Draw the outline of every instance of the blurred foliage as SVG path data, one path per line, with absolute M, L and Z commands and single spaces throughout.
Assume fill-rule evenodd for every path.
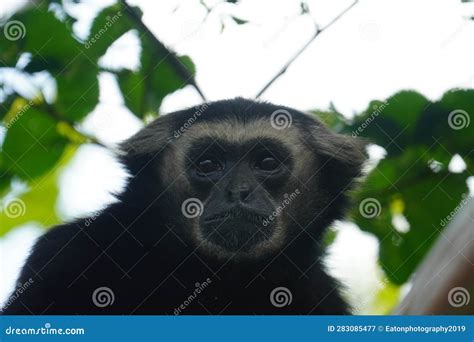
M 466 180 L 474 171 L 474 125 L 470 125 L 470 117 L 474 111 L 474 90 L 453 90 L 446 93 L 440 101 L 432 102 L 415 91 L 402 91 L 383 101 L 372 101 L 364 112 L 349 121 L 337 112 L 315 112 L 325 123 L 340 132 L 363 138 L 385 149 L 386 155 L 368 175 L 354 195 L 354 207 L 349 217 L 362 229 L 375 235 L 380 240 L 380 263 L 390 281 L 396 284 L 402 284 L 406 282 L 438 236 L 444 227 L 441 223 L 458 205 L 468 193 Z M 448 167 L 454 155 L 461 156 L 467 167 L 461 172 L 451 172 Z M 373 204 L 372 208 L 363 206 L 368 199 Z M 404 220 L 406 227 L 398 227 L 396 223 Z
M 28 97 L 4 78 L 0 78 L 0 117 L 5 135 L 0 147 L 0 236 L 26 222 L 35 222 L 47 227 L 58 222 L 56 203 L 58 194 L 57 179 L 62 169 L 74 155 L 78 145 L 86 143 L 100 143 L 80 130 L 80 124 L 93 110 L 99 102 L 98 74 L 105 71 L 115 76 L 127 107 L 138 118 L 156 115 L 164 97 L 187 85 L 194 85 L 194 65 L 187 56 L 178 57 L 152 36 L 140 22 L 141 13 L 139 9 L 126 6 L 122 1 L 104 9 L 94 18 L 88 38 L 81 40 L 74 34 L 71 27 L 75 20 L 64 9 L 61 1 L 44 1 L 22 10 L 0 24 L 0 73 L 12 68 L 25 77 L 47 73 L 54 82 L 56 89 L 52 98 L 46 96 L 40 87 L 33 96 Z M 443 228 L 440 223 L 460 202 L 467 191 L 466 178 L 474 172 L 474 124 L 469 125 L 470 115 L 474 114 L 474 90 L 454 90 L 448 92 L 436 103 L 413 91 L 403 91 L 383 101 L 373 101 L 364 112 L 348 120 L 333 107 L 316 113 L 326 124 L 339 132 L 365 138 L 385 149 L 386 155 L 369 173 L 366 180 L 354 195 L 355 205 L 350 217 L 362 229 L 375 235 L 380 240 L 380 263 L 389 281 L 377 297 L 379 307 L 390 307 L 398 294 L 398 285 L 407 281 Z M 103 70 L 99 61 L 115 41 L 131 30 L 136 32 L 141 44 L 140 66 L 136 69 Z M 455 154 L 462 157 L 466 165 L 465 171 L 454 173 L 447 167 Z M 365 215 L 360 205 L 365 199 L 376 199 L 376 215 Z M 11 212 L 12 196 L 19 200 L 23 210 Z M 335 239 L 335 231 L 330 230 L 326 238 L 328 244 Z M 25 190 L 17 194 L 14 186 L 18 183 L 26 185 Z M 309 12 L 306 3 L 301 2 L 301 14 Z M 402 218 L 409 226 L 401 229 L 397 224 Z M 233 16 L 238 25 L 246 24 L 245 20 Z M 234 7 L 239 1 L 226 1 Z
M 46 73 L 54 80 L 55 95 L 52 99 L 47 98 L 40 86 L 32 97 L 28 97 L 2 77 L 0 81 L 0 118 L 7 131 L 0 147 L 0 195 L 3 195 L 0 235 L 21 224 L 33 221 L 46 227 L 57 222 L 55 207 L 58 191 L 56 184 L 59 169 L 69 160 L 76 146 L 83 143 L 98 143 L 96 139 L 83 134 L 77 127 L 94 109 L 99 101 L 98 75 L 103 71 L 99 61 L 113 43 L 129 31 L 137 31 L 141 45 L 140 67 L 136 70 L 121 69 L 117 70 L 106 70 L 116 77 L 126 105 L 137 117 L 142 118 L 146 115 L 156 115 L 163 99 L 167 95 L 193 82 L 194 66 L 188 56 L 178 57 L 148 33 L 146 28 L 140 25 L 141 11 L 137 8 L 126 6 L 120 2 L 102 10 L 94 19 L 88 37 L 82 41 L 74 34 L 71 27 L 75 19 L 67 14 L 60 1 L 44 1 L 23 9 L 0 24 L 2 35 L 0 42 L 0 74 L 13 68 L 19 74 L 32 80 L 34 76 Z M 18 197 L 25 209 L 20 215 L 8 214 L 9 196 L 12 192 L 14 183 L 26 184 L 28 190 Z
M 39 222 L 45 227 L 50 227 L 60 222 L 56 209 L 56 204 L 59 191 L 57 181 L 61 173 L 75 154 L 76 150 L 74 146 L 67 147 L 62 156 L 53 169 L 43 176 L 36 178 L 29 182 L 27 191 L 15 197 L 11 202 L 8 198 L 4 198 L 7 208 L 0 213 L 0 236 L 14 228 L 30 222 Z M 13 210 L 13 203 L 17 203 L 18 207 L 18 212 Z
M 400 287 L 394 285 L 390 283 L 385 283 L 380 289 L 377 293 L 373 302 L 369 305 L 365 314 L 380 315 L 387 315 L 391 313 L 392 309 L 397 305 L 400 294 Z

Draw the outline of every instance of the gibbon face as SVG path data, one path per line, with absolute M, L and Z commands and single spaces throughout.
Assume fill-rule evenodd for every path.
M 290 202 L 285 206 L 284 201 L 296 200 L 301 188 L 309 181 L 311 174 L 305 171 L 303 160 L 310 161 L 314 157 L 309 149 L 298 136 L 298 129 L 289 127 L 284 138 L 268 119 L 260 119 L 243 124 L 237 120 L 211 123 L 197 123 L 188 130 L 165 155 L 165 162 L 176 170 L 184 170 L 176 187 L 176 191 L 190 198 L 197 198 L 202 204 L 202 212 L 200 216 L 188 220 L 195 242 L 202 245 L 204 249 L 217 255 L 256 256 L 282 248 L 286 235 L 286 229 L 292 210 L 297 215 Z M 173 181 L 172 173 L 161 175 L 168 185 Z M 286 210 L 278 209 L 284 206 Z
M 179 227 L 200 252 L 220 258 L 258 258 L 281 252 L 293 237 L 306 230 L 311 238 L 317 239 L 324 225 L 340 216 L 347 192 L 354 178 L 359 175 L 364 156 L 363 146 L 354 139 L 331 132 L 312 117 L 289 108 L 237 99 L 212 103 L 191 109 L 166 115 L 157 120 L 128 141 L 124 148 L 132 156 L 138 156 L 153 163 L 160 186 L 159 196 L 163 195 L 170 209 L 167 219 Z

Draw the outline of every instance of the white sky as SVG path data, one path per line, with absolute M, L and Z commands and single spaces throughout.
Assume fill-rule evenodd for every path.
M 474 87 L 474 22 L 464 18 L 474 12 L 473 4 L 462 4 L 460 0 L 361 0 L 359 4 L 332 27 L 322 34 L 271 88 L 264 94 L 263 99 L 301 109 L 326 109 L 331 102 L 347 116 L 365 109 L 371 99 L 383 99 L 402 89 L 415 89 L 431 99 L 437 99 L 448 89 L 456 87 Z M 140 0 L 129 3 L 139 4 L 144 13 L 144 21 L 160 40 L 179 53 L 189 55 L 196 65 L 198 83 L 209 100 L 241 96 L 252 97 L 306 41 L 314 31 L 313 19 L 299 16 L 299 1 L 243 0 L 237 11 L 229 4 L 220 4 L 204 22 L 205 12 L 197 0 L 179 1 L 166 0 L 154 1 Z M 93 146 L 83 146 L 61 179 L 61 195 L 58 205 L 66 218 L 85 214 L 112 200 L 108 192 L 121 187 L 125 181 L 125 174 L 116 167 L 112 158 L 101 149 Z M 329 263 L 334 273 L 348 284 L 353 302 L 370 299 L 379 276 L 376 264 L 377 240 L 353 227 L 343 227 L 330 254 Z M 125 109 L 113 77 L 107 74 L 100 76 L 101 103 L 81 128 L 107 143 L 115 143 L 128 137 L 141 127 L 141 123 Z M 40 230 L 29 225 L 0 239 L 0 303 L 14 284 L 18 268 Z M 136 34 L 129 34 L 119 41 L 102 61 L 109 66 L 136 66 L 138 62 L 138 46 Z M 322 27 L 352 1 L 338 0 L 315 0 L 308 2 L 314 19 Z M 80 18 L 75 30 L 79 36 L 86 37 L 94 12 L 112 1 L 85 0 L 80 5 L 70 5 L 71 12 Z M 164 114 L 200 102 L 200 98 L 190 86 L 166 98 L 161 109 Z M 22 2 L 12 0 L 3 0 L 0 6 L 0 17 Z M 229 13 L 248 20 L 249 24 L 239 26 L 229 21 Z M 226 26 L 221 33 L 222 20 Z

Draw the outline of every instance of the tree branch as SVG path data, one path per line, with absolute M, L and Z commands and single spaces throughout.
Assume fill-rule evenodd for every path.
M 332 20 L 324 27 L 319 29 L 316 25 L 316 31 L 306 44 L 299 50 L 297 52 L 280 70 L 257 94 L 255 98 L 259 98 L 274 82 L 284 74 L 292 63 L 301 55 L 318 36 L 335 23 L 345 14 L 357 4 L 359 0 L 355 0 L 352 4 L 345 9 Z
M 111 148 L 101 142 L 97 138 L 88 135 L 76 129 L 74 125 L 74 122 L 62 116 L 56 112 L 55 108 L 50 105 L 46 104 L 42 104 L 38 106 L 43 112 L 47 114 L 53 119 L 58 122 L 61 122 L 67 125 L 69 129 L 82 138 L 88 143 L 91 143 L 102 147 L 107 149 Z
M 134 10 L 127 2 L 126 0 L 119 0 L 123 6 L 128 16 L 143 32 L 154 44 L 155 49 L 160 55 L 163 51 L 167 51 L 167 55 L 166 57 L 169 61 L 178 74 L 190 84 L 194 87 L 204 101 L 207 101 L 205 96 L 200 88 L 197 84 L 192 73 L 183 65 L 174 52 L 171 51 L 162 44 L 155 36 L 144 23 L 140 17 Z

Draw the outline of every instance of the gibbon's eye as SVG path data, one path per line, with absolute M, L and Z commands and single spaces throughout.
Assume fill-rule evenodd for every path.
M 281 167 L 281 163 L 276 159 L 273 157 L 269 155 L 265 155 L 261 157 L 260 157 L 255 164 L 255 168 L 256 168 L 263 171 L 270 172 L 276 171 Z
M 197 161 L 196 166 L 196 170 L 198 174 L 202 176 L 206 176 L 218 171 L 222 170 L 222 165 L 215 159 L 207 157 L 206 157 Z

